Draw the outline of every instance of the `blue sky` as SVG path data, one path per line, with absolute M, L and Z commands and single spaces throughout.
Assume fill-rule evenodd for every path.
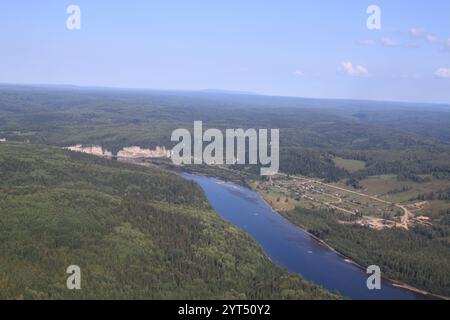
M 207 89 L 220 89 L 246 91 L 265 94 L 325 98 L 340 98 L 450 103 L 450 1 L 436 0 L 374 0 L 370 1 L 356 0 L 337 1 L 333 0 L 304 1 L 276 0 L 167 0 L 163 1 L 49 0 L 30 1 L 20 0 L 2 0 L 0 6 L 0 83 L 45 84 L 65 84 L 135 88 L 202 90 Z M 81 30 L 70 31 L 66 27 L 66 8 L 74 3 L 81 8 Z M 375 4 L 381 8 L 382 30 L 367 30 L 367 6 Z

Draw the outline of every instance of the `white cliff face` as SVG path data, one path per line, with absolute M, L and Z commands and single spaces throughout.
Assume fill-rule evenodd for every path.
M 118 152 L 117 157 L 120 158 L 130 159 L 147 158 L 170 158 L 171 154 L 171 151 L 166 149 L 167 148 L 157 146 L 155 150 L 147 149 L 143 149 L 137 146 L 133 146 L 131 147 L 127 147 Z M 77 145 L 69 147 L 64 148 L 64 149 L 76 152 L 80 152 L 103 157 L 113 157 L 112 152 L 104 149 L 100 146 L 96 146 L 84 147 L 81 145 Z
M 135 146 L 132 147 L 127 147 L 122 150 L 118 152 L 117 156 L 120 158 L 166 158 L 170 157 L 170 151 L 166 150 L 165 146 L 161 147 L 157 146 L 155 150 L 147 149 L 143 149 L 139 147 Z
M 79 152 L 98 156 L 107 157 L 112 157 L 112 153 L 106 150 L 105 150 L 100 146 L 96 146 L 84 147 L 81 145 L 76 145 L 70 147 L 64 148 L 64 149 L 76 152 Z

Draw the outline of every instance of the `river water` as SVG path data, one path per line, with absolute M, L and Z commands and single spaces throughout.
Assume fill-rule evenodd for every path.
M 369 290 L 366 284 L 368 275 L 358 267 L 346 261 L 343 257 L 314 239 L 304 231 L 291 223 L 270 208 L 259 194 L 247 188 L 213 178 L 189 174 L 181 174 L 186 179 L 197 182 L 204 191 L 210 203 L 217 213 L 221 215 L 224 219 L 243 230 L 257 241 L 271 259 L 279 265 L 331 291 L 337 291 L 341 294 L 352 299 L 365 300 L 371 299 L 406 300 L 424 299 L 425 297 L 408 290 L 396 287 L 387 281 L 382 280 L 382 290 Z

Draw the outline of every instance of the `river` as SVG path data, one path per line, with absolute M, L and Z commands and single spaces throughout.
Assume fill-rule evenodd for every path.
M 338 291 L 341 295 L 358 300 L 414 300 L 427 298 L 406 289 L 393 286 L 390 282 L 383 280 L 381 290 L 369 290 L 366 284 L 368 275 L 362 270 L 326 246 L 317 241 L 303 230 L 294 225 L 270 208 L 259 194 L 247 188 L 213 178 L 184 173 L 183 178 L 197 182 L 201 186 L 214 210 L 226 220 L 244 231 L 256 240 L 273 262 L 331 291 Z

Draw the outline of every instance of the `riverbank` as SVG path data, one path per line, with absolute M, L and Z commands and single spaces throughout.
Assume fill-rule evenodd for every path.
M 300 226 L 292 224 L 292 228 L 296 228 L 300 230 L 305 234 L 311 239 L 325 247 L 339 256 L 341 260 L 353 265 L 353 266 L 357 267 L 359 271 L 358 281 L 358 285 L 365 284 L 365 269 L 350 259 L 344 254 L 338 251 L 324 241 L 316 237 L 305 230 Z M 407 284 L 401 283 L 384 278 L 387 281 L 392 285 L 409 291 L 430 297 L 443 298 L 420 290 L 409 286 Z M 293 247 L 288 248 L 292 251 L 286 251 L 291 255 L 296 256 L 296 259 L 298 259 L 297 264 L 304 264 L 306 256 L 298 255 L 297 249 L 304 250 L 311 250 L 300 247 L 296 249 L 294 244 Z M 275 259 L 273 259 L 274 255 L 269 252 L 268 256 L 270 260 L 276 264 L 280 264 L 285 267 L 287 267 L 282 260 L 275 256 Z M 252 191 L 247 184 L 245 189 L 249 191 L 254 192 L 265 204 L 268 208 L 272 208 L 262 196 L 257 192 Z M 246 223 L 251 223 L 250 221 L 258 220 L 258 217 L 252 215 L 259 209 L 252 209 L 252 211 L 246 210 L 243 211 L 252 212 L 251 217 L 247 217 L 250 219 Z M 269 213 L 272 217 L 274 212 L 282 218 L 288 223 L 289 219 L 287 219 L 281 214 L 272 209 Z M 320 282 L 320 277 L 318 282 L 316 282 L 317 279 L 309 277 L 310 278 L 305 278 L 317 284 L 322 285 L 325 282 Z M 268 244 L 271 245 L 281 239 L 273 239 L 277 241 L 273 241 L 270 239 L 266 239 Z M 295 270 L 293 271 L 303 275 L 303 270 Z M 142 163 L 135 163 L 133 164 L 149 166 L 144 162 Z M 366 299 L 364 297 L 368 293 L 362 293 L 362 299 Z M 333 276 L 333 270 L 329 270 L 328 273 Z M 245 231 L 248 231 L 244 222 L 243 224 Z M 314 265 L 306 266 L 307 267 L 314 269 Z M 221 192 L 216 192 L 216 195 L 221 196 Z M 340 288 L 345 288 L 345 285 L 340 284 Z M 209 175 L 205 174 L 204 178 L 209 178 Z M 344 296 L 350 296 L 344 293 L 343 293 Z M 356 299 L 361 296 L 356 295 Z M 327 263 L 325 262 L 320 264 L 323 265 Z M 219 180 L 223 179 L 223 177 L 220 177 Z M 267 232 L 265 232 L 265 236 L 267 236 Z M 228 201 L 229 203 L 234 202 L 232 201 Z M 239 225 L 239 222 L 234 224 Z M 323 280 L 327 283 L 328 280 Z M 314 251 L 318 250 L 316 247 Z M 331 264 L 328 268 L 332 267 Z M 244 193 L 248 193 L 245 190 Z M 230 212 L 232 210 L 226 210 Z M 265 248 L 267 250 L 267 244 Z M 343 261 L 342 264 L 346 264 Z M 294 270 L 291 267 L 290 270 Z M 367 291 L 367 288 L 364 289 Z M 270 224 L 268 227 L 270 228 Z M 286 239 L 282 239 L 283 241 Z M 337 276 L 340 277 L 340 275 Z M 355 295 L 352 296 L 355 297 Z
M 268 202 L 262 194 L 252 188 L 251 183 L 246 179 L 242 179 L 244 177 L 237 175 L 232 175 L 232 179 L 229 178 L 228 172 L 220 172 L 220 175 L 216 170 L 204 172 L 185 170 L 206 178 L 211 178 L 221 180 L 228 183 L 232 183 L 248 189 L 258 194 L 267 206 L 273 210 L 276 214 L 290 222 L 306 234 L 312 239 L 340 257 L 347 263 L 352 265 L 360 270 L 365 274 L 367 269 L 363 265 L 356 262 L 352 257 L 348 256 L 345 252 L 341 252 L 325 241 L 307 231 L 307 228 L 292 221 L 282 212 L 277 212 Z M 449 297 L 434 294 L 399 281 L 384 276 L 383 280 L 395 287 L 410 291 L 410 292 L 421 295 L 427 298 L 434 299 L 442 299 L 449 300 Z M 267 256 L 270 260 L 276 263 L 268 254 Z M 178 175 L 184 170 L 177 170 Z M 237 177 L 241 178 L 237 179 Z
M 314 283 L 332 292 L 339 292 L 342 296 L 357 300 L 419 300 L 426 299 L 426 297 L 413 291 L 393 286 L 391 282 L 382 279 L 382 290 L 368 290 L 366 285 L 367 277 L 365 271 L 353 264 L 346 261 L 344 257 L 329 247 L 323 244 L 303 230 L 290 222 L 272 209 L 259 194 L 250 189 L 230 183 L 225 183 L 219 179 L 185 173 L 185 177 L 196 182 L 201 186 L 214 210 L 227 221 L 238 227 L 258 242 L 271 261 L 293 273 L 297 273 L 305 279 Z
M 328 249 L 332 251 L 344 259 L 348 263 L 353 265 L 366 273 L 367 268 L 360 264 L 356 262 L 353 258 L 349 256 L 345 253 L 338 250 L 328 243 L 327 242 L 308 231 L 306 226 L 299 224 L 295 221 L 291 221 L 287 215 L 285 215 L 281 212 L 279 212 L 269 204 L 270 201 L 261 193 L 250 186 L 251 190 L 259 194 L 263 200 L 273 211 L 275 213 L 287 220 L 299 228 L 307 234 L 314 240 L 324 246 Z M 423 295 L 432 299 L 450 300 L 450 297 L 448 297 L 432 293 L 415 287 L 399 281 L 390 278 L 382 275 L 382 279 L 396 287 L 411 291 L 418 294 Z M 249 182 L 248 185 L 252 185 Z
M 237 183 L 236 179 L 228 179 L 221 175 L 211 175 L 206 172 L 194 172 L 195 174 L 203 177 L 217 179 L 229 183 L 236 184 L 245 187 L 258 194 L 267 206 L 271 208 L 273 212 L 280 216 L 282 218 L 287 220 L 305 233 L 312 239 L 336 254 L 348 263 L 354 266 L 366 274 L 367 267 L 365 267 L 361 264 L 356 262 L 352 257 L 343 252 L 338 250 L 328 243 L 327 242 L 308 231 L 306 226 L 302 225 L 290 220 L 288 216 L 278 211 L 270 205 L 268 199 L 262 194 L 253 188 L 251 183 L 248 181 L 239 181 L 242 183 Z M 432 293 L 422 289 L 417 288 L 406 283 L 384 276 L 381 276 L 383 280 L 395 287 L 407 290 L 417 294 L 422 295 L 427 298 L 433 299 L 450 300 L 450 298 L 448 297 Z M 273 261 L 269 255 L 268 258 Z

